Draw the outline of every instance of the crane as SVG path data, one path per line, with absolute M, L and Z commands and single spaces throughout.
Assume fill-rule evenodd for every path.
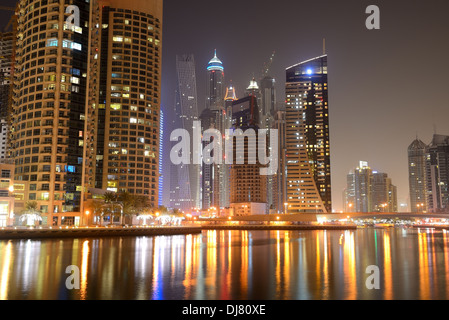
M 13 11 L 13 12 L 15 11 L 15 7 L 12 7 L 0 6 L 0 10 L 9 11 Z M 10 18 L 10 19 L 8 23 L 4 29 L 5 33 L 8 30 L 9 26 L 13 23 L 14 15 Z

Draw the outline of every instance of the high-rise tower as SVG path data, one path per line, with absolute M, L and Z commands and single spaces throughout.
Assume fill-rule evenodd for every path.
M 68 5 L 64 2 L 46 1 L 38 7 L 29 1 L 21 0 L 18 4 L 18 16 L 14 96 L 11 133 L 11 156 L 15 161 L 16 166 L 14 179 L 29 182 L 29 198 L 23 201 L 34 200 L 38 202 L 38 208 L 41 212 L 44 225 L 60 224 L 63 216 L 68 224 L 77 223 L 81 207 L 81 197 L 83 162 L 85 106 L 87 90 L 87 67 L 89 39 L 89 21 L 90 5 L 84 1 L 74 0 L 73 4 L 79 8 L 79 27 L 70 29 L 67 25 L 65 12 Z
M 329 136 L 328 82 L 327 77 L 327 55 L 319 57 L 302 62 L 286 69 L 286 129 L 287 191 L 288 213 L 331 212 L 332 208 L 331 193 L 330 141 Z
M 206 104 L 206 108 L 214 109 L 219 108 L 223 105 L 224 95 L 224 69 L 223 65 L 221 61 L 217 56 L 216 49 L 213 58 L 209 62 L 207 66 L 207 79 Z
M 225 129 L 229 129 L 228 122 L 228 116 L 225 105 L 224 86 L 224 68 L 222 63 L 218 57 L 215 49 L 214 57 L 209 62 L 207 66 L 207 87 L 206 108 L 202 113 L 200 117 L 202 124 L 202 131 L 213 128 L 218 130 L 224 134 Z M 203 210 L 211 207 L 222 208 L 229 206 L 229 167 L 224 164 L 214 164 L 202 163 L 202 206 Z M 210 143 L 204 142 L 202 147 L 206 147 Z M 223 160 L 224 153 L 221 156 Z
M 28 200 L 36 200 L 43 215 L 43 225 L 80 224 L 88 193 L 94 189 L 129 192 L 148 196 L 153 205 L 158 206 L 158 169 L 162 17 L 162 0 L 143 1 L 105 0 L 74 0 L 70 2 L 52 1 L 40 1 L 39 6 L 29 1 L 21 0 L 18 5 L 18 17 L 15 83 L 11 135 L 11 151 L 16 163 L 15 180 L 29 181 Z
M 91 14 L 98 19 L 98 30 L 93 30 L 91 42 L 94 61 L 97 50 L 99 62 L 91 61 L 92 70 L 90 87 L 92 93 L 89 97 L 95 111 L 90 115 L 89 129 L 95 128 L 94 141 L 96 141 L 95 152 L 94 187 L 115 192 L 128 192 L 134 194 L 147 196 L 153 206 L 157 208 L 158 202 L 160 111 L 162 41 L 162 0 L 139 1 L 111 0 L 94 1 Z
M 267 194 L 267 177 L 260 174 L 261 164 L 254 159 L 256 153 L 258 149 L 259 140 L 258 131 L 259 115 L 257 99 L 253 94 L 246 97 L 233 102 L 232 111 L 232 129 L 236 130 L 240 129 L 245 134 L 247 130 L 249 131 L 253 130 L 256 136 L 255 140 L 243 137 L 242 147 L 238 147 L 237 137 L 233 135 L 233 159 L 231 167 L 231 207 L 233 214 L 237 216 L 267 214 L 267 202 L 266 198 Z M 238 155 L 237 149 L 243 147 L 243 154 Z
M 177 78 L 178 82 L 176 94 L 176 112 L 175 116 L 179 118 L 176 129 L 181 128 L 187 130 L 192 138 L 195 129 L 194 125 L 199 119 L 198 115 L 197 94 L 195 64 L 195 60 L 192 54 L 176 55 L 176 62 Z M 174 204 L 173 207 L 187 212 L 193 208 L 197 208 L 201 207 L 200 198 L 201 200 L 200 187 L 200 170 L 201 166 L 197 164 L 182 165 L 174 167 L 171 171 L 172 176 L 174 174 L 175 179 L 171 178 L 174 183 L 171 185 L 172 199 Z M 192 140 L 190 150 L 193 150 Z M 191 155 L 188 156 L 192 159 Z
M 430 144 L 426 149 L 426 178 L 427 200 L 427 207 L 429 212 L 436 213 L 449 213 L 449 136 L 435 134 Z
M 417 138 L 412 142 L 408 148 L 408 156 L 409 178 L 410 203 L 412 212 L 423 212 L 427 211 L 426 182 L 426 144 Z

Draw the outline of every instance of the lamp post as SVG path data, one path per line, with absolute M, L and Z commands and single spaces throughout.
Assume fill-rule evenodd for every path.
M 86 221 L 85 222 L 85 226 L 88 227 L 89 225 L 89 217 L 90 211 L 88 210 L 85 211 L 85 215 L 84 217 Z

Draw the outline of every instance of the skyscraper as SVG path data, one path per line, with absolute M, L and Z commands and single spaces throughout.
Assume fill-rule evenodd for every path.
M 0 159 L 7 157 L 8 148 L 7 147 L 10 123 L 11 120 L 12 104 L 13 79 L 14 67 L 15 38 L 16 36 L 15 32 L 6 32 L 4 33 L 0 33 Z
M 408 150 L 408 158 L 409 180 L 410 203 L 412 212 L 423 212 L 427 211 L 426 181 L 426 144 L 417 138 L 409 145 Z
M 429 212 L 436 213 L 449 213 L 449 136 L 434 134 L 432 141 L 426 150 L 426 175 L 427 203 L 427 208 Z
M 95 136 L 95 188 L 105 189 L 115 192 L 127 192 L 134 194 L 147 196 L 154 207 L 158 205 L 158 196 L 160 117 L 161 68 L 162 46 L 162 0 L 143 1 L 107 0 L 98 0 L 92 9 L 99 23 L 98 33 L 94 32 L 91 41 L 93 46 L 91 52 L 98 52 L 99 63 L 92 61 L 93 70 L 90 87 L 94 91 L 89 97 L 97 110 L 88 126 L 96 127 Z M 95 82 L 94 76 L 98 77 L 99 83 Z
M 207 66 L 207 86 L 206 109 L 201 113 L 202 130 L 204 131 L 213 128 L 218 130 L 224 134 L 225 129 L 229 129 L 229 121 L 227 112 L 225 107 L 224 74 L 224 67 L 215 50 L 214 56 L 209 62 Z M 223 162 L 222 164 L 212 163 L 214 164 L 202 163 L 202 206 L 203 210 L 211 207 L 222 208 L 229 206 L 229 167 Z M 211 142 L 204 142 L 202 147 L 206 147 Z M 224 153 L 221 156 L 223 160 Z
M 83 146 L 87 74 L 87 51 L 89 40 L 89 4 L 84 1 L 72 1 L 79 9 L 80 26 L 76 28 L 68 28 L 64 15 L 67 5 L 63 2 L 46 2 L 37 7 L 24 0 L 18 2 L 18 25 L 17 30 L 15 78 L 14 98 L 11 133 L 11 156 L 16 163 L 15 180 L 29 181 L 29 200 L 36 200 L 43 217 L 43 225 L 61 224 L 63 216 L 69 224 L 76 223 L 81 209 L 81 193 L 83 166 Z
M 286 141 L 287 191 L 288 213 L 331 212 L 332 208 L 329 124 L 327 65 L 327 54 L 297 64 L 286 69 Z
M 257 137 L 254 142 L 244 138 L 242 163 L 237 162 L 237 138 L 233 137 L 233 159 L 231 167 L 231 208 L 234 215 L 238 216 L 260 214 L 266 214 L 267 210 L 267 204 L 266 197 L 267 193 L 266 186 L 266 176 L 261 176 L 260 171 L 261 165 L 255 161 L 252 151 L 256 151 L 260 142 Z M 232 111 L 232 130 L 241 129 L 244 133 L 247 130 L 253 130 L 257 136 L 258 130 L 259 114 L 256 97 L 252 95 L 233 102 Z
M 274 119 L 274 123 L 273 128 L 278 130 L 278 156 L 279 154 L 278 169 L 276 175 L 272 177 L 273 181 L 272 185 L 272 189 L 267 188 L 268 192 L 273 194 L 273 205 L 275 210 L 279 213 L 285 213 L 285 208 L 284 204 L 287 203 L 286 167 L 285 165 L 286 161 L 286 139 L 285 141 L 286 133 L 286 114 L 285 110 L 278 110 L 275 114 Z M 269 179 L 267 182 L 270 183 Z
M 161 108 L 160 115 L 160 126 L 159 149 L 159 173 L 158 194 L 158 206 L 163 206 L 164 201 L 163 197 L 164 189 L 163 165 L 163 149 L 164 127 L 164 118 L 162 109 Z
M 43 215 L 43 225 L 78 224 L 83 213 L 83 202 L 87 200 L 87 193 L 94 189 L 129 192 L 148 196 L 155 207 L 158 201 L 158 179 L 160 70 L 162 26 L 162 0 L 147 1 L 101 0 L 84 1 L 74 0 L 71 5 L 57 1 L 42 1 L 38 7 L 24 0 L 19 2 L 15 79 L 11 148 L 16 164 L 15 180 L 29 181 L 28 200 L 36 200 Z
M 174 129 L 184 129 L 188 131 L 192 138 L 195 127 L 194 126 L 195 122 L 199 120 L 198 113 L 196 80 L 195 63 L 194 56 L 190 54 L 176 56 L 177 84 L 175 106 L 176 110 L 175 114 L 176 120 Z M 200 170 L 201 166 L 197 164 L 184 164 L 177 166 L 172 166 L 171 176 L 171 205 L 173 208 L 180 209 L 187 212 L 193 208 L 197 208 L 201 207 L 200 198 L 201 200 L 200 187 Z M 190 150 L 193 150 L 192 141 Z
M 224 69 L 223 65 L 221 61 L 217 56 L 216 49 L 213 58 L 209 62 L 207 66 L 207 79 L 206 104 L 206 108 L 214 109 L 218 108 L 223 105 L 224 95 Z

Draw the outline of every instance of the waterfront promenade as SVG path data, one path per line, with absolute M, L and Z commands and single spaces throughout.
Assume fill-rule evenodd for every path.
M 354 224 L 341 225 L 253 225 L 249 224 L 239 225 L 217 224 L 200 224 L 196 225 L 171 227 L 122 227 L 120 226 L 107 228 L 103 227 L 78 228 L 74 227 L 68 228 L 37 228 L 33 229 L 19 228 L 5 228 L 0 230 L 0 240 L 21 239 L 70 238 L 84 238 L 115 237 L 164 236 L 190 234 L 198 234 L 205 230 L 280 230 L 284 231 L 305 230 L 349 230 L 358 228 Z
M 114 227 L 108 228 L 104 227 L 100 228 L 93 227 L 89 228 L 55 228 L 51 229 L 47 228 L 25 229 L 21 229 L 7 228 L 0 230 L 0 240 L 15 239 L 32 239 L 55 238 L 73 238 L 102 237 L 149 236 L 172 235 L 195 234 L 201 233 L 201 227 L 192 227 L 140 227 Z

